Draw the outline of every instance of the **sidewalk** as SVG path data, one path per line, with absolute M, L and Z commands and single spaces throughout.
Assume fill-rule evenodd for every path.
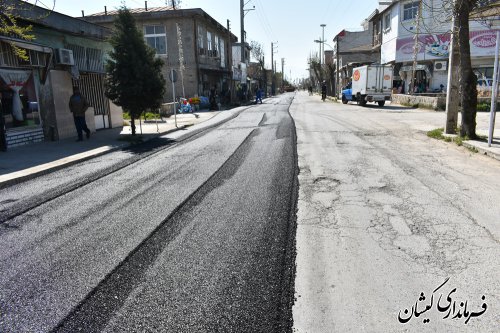
M 486 141 L 479 141 L 471 140 L 463 141 L 463 146 L 472 149 L 476 149 L 479 154 L 483 154 L 500 161 L 500 118 L 495 123 L 494 133 L 491 147 L 488 147 L 487 138 Z M 478 112 L 476 116 L 476 133 L 479 137 L 486 138 L 488 137 L 489 125 L 489 112 Z M 418 131 L 426 133 L 437 128 L 442 128 L 445 118 L 445 113 L 441 111 L 428 111 L 422 110 L 422 112 L 437 112 L 442 115 L 442 123 L 424 123 L 417 121 L 411 124 L 412 128 Z M 453 138 L 458 136 L 456 135 L 452 135 L 444 134 L 444 136 L 452 137 Z M 459 114 L 458 124 L 460 125 L 460 119 L 461 115 Z M 412 123 L 412 120 L 408 118 L 408 123 Z M 398 107 L 400 105 L 394 104 L 391 105 Z
M 74 138 L 61 140 L 52 142 L 48 141 L 12 148 L 0 153 L 0 187 L 20 179 L 29 177 L 56 169 L 128 146 L 127 137 L 131 138 L 131 126 L 125 126 L 117 128 L 100 130 L 91 134 L 91 139 L 76 143 L 76 129 Z M 147 123 L 136 121 L 136 135 L 141 135 L 144 141 L 178 131 L 182 132 L 174 135 L 176 139 L 193 134 L 207 128 L 226 121 L 238 113 L 238 108 L 227 111 L 201 112 L 177 115 L 177 129 L 175 125 L 174 117 L 164 118 L 162 122 L 148 121 Z M 203 126 L 193 126 L 199 124 Z

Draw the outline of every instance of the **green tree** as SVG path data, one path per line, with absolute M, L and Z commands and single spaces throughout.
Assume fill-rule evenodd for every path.
M 147 46 L 141 33 L 136 26 L 135 19 L 127 8 L 122 7 L 114 23 L 114 29 L 110 41 L 114 49 L 109 55 L 106 65 L 107 78 L 106 83 L 106 96 L 130 113 L 131 121 L 132 135 L 135 135 L 135 119 L 139 118 L 144 111 L 160 107 L 165 90 L 165 80 L 161 71 L 164 62 L 155 56 L 155 50 Z
M 29 41 L 34 39 L 34 35 L 31 34 L 32 30 L 32 25 L 20 25 L 17 23 L 15 10 L 16 9 L 13 4 L 8 1 L 0 0 L 0 35 L 2 35 L 22 39 Z M 16 55 L 20 58 L 24 60 L 28 60 L 28 58 L 26 50 L 18 47 L 13 43 L 9 43 Z

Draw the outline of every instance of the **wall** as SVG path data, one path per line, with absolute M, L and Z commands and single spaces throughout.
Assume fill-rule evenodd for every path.
M 381 57 L 381 62 L 383 65 L 396 60 L 396 45 L 399 29 L 399 2 L 382 13 L 382 34 Z M 390 29 L 385 29 L 384 25 L 385 15 L 390 12 L 391 18 L 391 25 Z
M 110 108 L 111 128 L 123 127 L 123 111 L 121 107 L 117 105 L 110 101 Z
M 445 110 L 446 104 L 446 99 L 445 95 L 438 96 L 434 97 L 424 96 L 409 95 L 399 94 L 393 94 L 391 98 L 392 103 L 411 106 L 415 106 L 430 109 L 437 110 L 435 111 L 441 110 Z
M 72 87 L 71 75 L 66 71 L 53 70 L 50 73 L 51 80 L 50 81 L 52 89 L 54 92 L 54 104 L 56 124 L 57 138 L 63 139 L 77 136 L 72 114 L 69 109 L 68 103 L 69 99 L 73 92 Z M 92 132 L 95 132 L 95 127 L 94 112 L 93 108 L 89 108 L 86 113 L 86 119 L 87 125 Z

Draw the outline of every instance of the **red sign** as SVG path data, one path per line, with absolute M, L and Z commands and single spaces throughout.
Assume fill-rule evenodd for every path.
M 358 81 L 360 78 L 360 74 L 359 70 L 355 70 L 353 74 L 353 79 L 354 81 Z
M 390 80 L 390 75 L 384 75 L 384 80 Z

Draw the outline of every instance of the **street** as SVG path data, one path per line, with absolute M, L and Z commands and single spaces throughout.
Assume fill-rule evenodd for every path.
M 266 99 L 263 104 L 249 106 L 223 124 L 179 141 L 161 137 L 137 146 L 105 154 L 0 190 L 0 332 L 417 332 L 497 332 L 500 321 L 500 245 L 500 204 L 500 162 L 449 143 L 428 138 L 421 129 L 431 130 L 444 121 L 444 113 L 388 105 L 384 107 L 322 102 L 319 96 L 297 91 Z
M 2 215 L 0 250 L 0 332 L 140 332 L 273 331 L 283 331 L 291 329 L 294 217 L 297 188 L 294 128 L 288 110 L 293 95 L 287 95 L 274 103 L 250 107 L 236 118 L 217 128 L 182 142 L 172 144 L 168 149 L 161 149 L 161 141 L 137 149 L 108 154 L 2 190 Z M 128 159 L 135 159 L 133 164 L 124 163 Z
M 298 206 L 296 300 L 293 311 L 295 332 L 498 332 L 500 296 L 500 228 L 498 223 L 500 214 L 500 166 L 497 161 L 470 152 L 463 147 L 428 138 L 425 134 L 414 131 L 415 127 L 432 129 L 445 120 L 444 112 L 432 112 L 389 105 L 382 108 L 371 105 L 364 108 L 352 104 L 322 103 L 318 96 L 310 97 L 303 93 L 297 95 L 290 110 L 296 124 L 299 162 L 299 201 Z

